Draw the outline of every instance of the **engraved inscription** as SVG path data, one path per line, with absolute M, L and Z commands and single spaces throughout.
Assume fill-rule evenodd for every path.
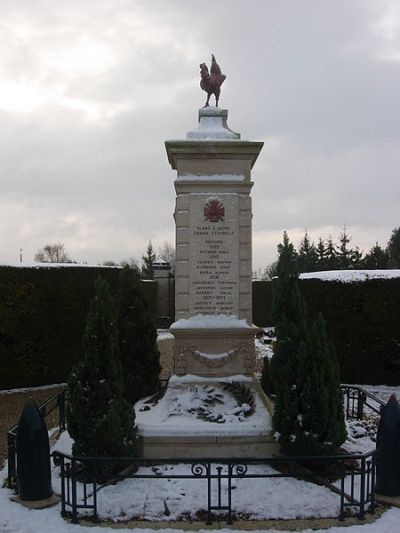
M 211 198 L 206 195 L 197 195 L 191 199 L 190 218 L 190 314 L 217 314 L 238 315 L 239 269 L 238 199 L 236 194 L 228 193 Z M 214 206 L 210 216 L 205 216 L 210 205 Z

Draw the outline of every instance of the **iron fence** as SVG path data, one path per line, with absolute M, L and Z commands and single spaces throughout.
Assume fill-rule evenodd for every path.
M 38 407 L 44 419 L 45 418 L 58 408 L 58 425 L 60 432 L 64 431 L 66 428 L 66 417 L 65 412 L 67 399 L 67 389 L 65 388 L 52 396 Z M 10 429 L 7 434 L 8 468 L 7 487 L 10 488 L 16 486 L 17 476 L 17 464 L 16 443 L 18 424 Z
M 227 523 L 232 524 L 234 517 L 232 494 L 232 481 L 236 479 L 261 479 L 291 477 L 296 477 L 326 485 L 339 495 L 340 503 L 339 519 L 344 521 L 347 509 L 358 509 L 358 519 L 363 520 L 367 511 L 373 513 L 375 509 L 374 491 L 375 483 L 375 451 L 357 455 L 337 455 L 318 457 L 294 457 L 234 458 L 161 459 L 155 460 L 131 458 L 77 457 L 57 451 L 53 453 L 53 460 L 60 468 L 62 506 L 61 513 L 64 517 L 70 515 L 73 523 L 78 523 L 81 509 L 89 512 L 89 517 L 94 520 L 98 520 L 98 491 L 105 486 L 98 482 L 102 471 L 109 465 L 131 465 L 131 473 L 122 475 L 119 479 L 133 478 L 138 479 L 153 479 L 158 481 L 164 479 L 178 479 L 207 480 L 207 492 L 205 499 L 206 523 L 211 525 L 214 511 L 224 511 Z M 187 473 L 172 473 L 168 469 L 164 475 L 160 469 L 140 471 L 140 466 L 170 465 L 182 464 L 187 465 Z M 276 470 L 272 473 L 257 473 L 251 470 L 250 465 L 270 465 Z M 332 484 L 321 477 L 320 470 L 334 472 L 336 483 Z
M 358 507 L 358 517 L 363 520 L 367 508 L 372 511 L 376 508 L 373 495 L 375 482 L 375 451 L 362 455 L 344 455 L 317 457 L 269 457 L 262 459 L 190 459 L 177 459 L 151 460 L 152 465 L 185 463 L 190 465 L 190 473 L 186 475 L 170 474 L 169 479 L 176 478 L 207 479 L 207 522 L 210 522 L 214 511 L 225 511 L 228 523 L 232 522 L 232 480 L 236 478 L 254 479 L 258 478 L 293 477 L 295 470 L 310 463 L 321 466 L 334 463 L 340 482 L 337 491 L 340 497 L 340 511 L 339 518 L 344 519 L 346 507 Z M 79 458 L 58 451 L 53 453 L 54 460 L 60 465 L 62 508 L 62 515 L 70 511 L 73 521 L 78 519 L 78 510 L 87 509 L 97 516 L 97 493 L 100 487 L 98 480 L 99 469 L 108 462 L 117 460 L 125 464 L 134 465 L 135 470 L 141 466 L 149 465 L 149 460 L 128 458 Z M 368 409 L 373 413 L 380 414 L 385 404 L 378 398 L 360 387 L 342 384 L 346 419 L 351 418 L 363 419 Z M 66 414 L 67 390 L 63 389 L 38 407 L 45 418 L 57 408 L 60 432 L 66 429 Z M 8 445 L 8 472 L 7 487 L 16 486 L 17 471 L 16 466 L 16 439 L 18 424 L 8 431 L 7 439 Z M 265 464 L 280 468 L 284 467 L 287 471 L 274 474 L 255 474 L 249 471 L 248 466 L 254 464 Z M 77 473 L 88 465 L 92 468 L 93 474 L 90 480 L 78 481 Z M 167 478 L 158 474 L 141 474 L 137 472 L 131 477 L 140 478 Z M 305 472 L 303 467 L 301 476 L 314 482 L 319 476 L 312 472 Z M 224 493 L 221 488 L 222 479 L 227 481 L 227 491 L 223 502 Z M 211 488 L 217 486 L 217 501 L 213 501 Z M 77 495 L 78 482 L 83 492 L 80 501 Z
M 362 388 L 357 386 L 347 385 L 341 385 L 341 389 L 343 394 L 345 414 L 346 419 L 356 419 L 363 420 L 366 413 L 366 409 L 368 409 L 372 412 L 380 416 L 385 405 L 385 402 L 384 402 L 374 395 Z

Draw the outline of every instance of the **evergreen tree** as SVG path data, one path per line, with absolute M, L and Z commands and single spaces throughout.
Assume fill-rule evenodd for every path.
M 338 269 L 352 269 L 359 268 L 362 264 L 362 253 L 357 246 L 354 250 L 348 246 L 351 240 L 351 238 L 347 233 L 345 225 L 342 232 L 339 237 L 339 245 L 337 248 L 337 253 Z
M 393 230 L 387 246 L 387 251 L 389 258 L 388 264 L 389 268 L 400 268 L 400 227 Z
M 90 303 L 90 309 L 87 319 L 86 331 L 83 339 L 84 357 L 78 366 L 74 367 L 68 380 L 69 394 L 69 402 L 67 408 L 68 430 L 74 441 L 73 454 L 77 456 L 125 456 L 134 454 L 136 446 L 136 432 L 134 424 L 135 414 L 133 409 L 123 397 L 123 380 L 121 364 L 119 356 L 115 307 L 108 283 L 99 275 L 95 282 L 95 294 Z
M 327 250 L 325 244 L 325 243 L 321 237 L 320 236 L 318 243 L 316 247 L 316 253 L 317 259 L 316 266 L 318 271 L 323 271 L 327 269 Z
M 362 267 L 363 263 L 363 251 L 362 253 L 357 245 L 356 247 L 353 251 L 351 259 L 351 268 L 357 269 Z
M 352 238 L 348 236 L 345 225 L 342 232 L 339 237 L 339 245 L 337 248 L 337 253 L 338 267 L 341 269 L 347 269 L 351 268 L 352 264 L 352 259 L 353 251 L 348 246 Z
M 365 256 L 362 262 L 363 267 L 370 269 L 386 269 L 388 266 L 388 255 L 386 251 L 382 249 L 380 245 L 376 241 L 376 243 Z
M 326 266 L 325 270 L 334 270 L 339 268 L 339 264 L 338 257 L 335 246 L 332 240 L 332 237 L 330 236 L 327 241 L 326 246 L 326 263 L 325 261 Z
M 157 332 L 153 321 L 149 312 L 148 305 L 140 285 L 140 278 L 138 270 L 125 267 L 121 273 L 118 319 L 119 344 L 126 388 L 126 398 L 133 403 L 144 397 L 157 392 L 160 387 L 160 354 L 156 345 Z
M 330 453 L 338 449 L 345 439 L 345 429 L 337 360 L 333 347 L 326 335 L 325 323 L 321 317 L 311 323 L 307 318 L 306 305 L 299 291 L 297 273 L 292 267 L 292 261 L 287 261 L 288 268 L 282 268 L 274 289 L 274 311 L 276 323 L 277 341 L 273 357 L 270 363 L 271 375 L 276 395 L 273 423 L 283 454 L 300 455 Z M 283 246 L 285 258 L 293 256 L 288 240 Z
M 153 271 L 153 264 L 156 259 L 156 253 L 150 240 L 146 249 L 146 254 L 142 256 L 142 279 L 153 279 L 154 272 Z
M 298 257 L 298 269 L 299 273 L 308 272 L 312 272 L 316 271 L 317 263 L 317 252 L 313 242 L 311 242 L 308 236 L 308 232 L 306 231 L 299 248 Z
M 284 231 L 283 236 L 283 243 L 278 244 L 277 248 L 278 252 L 278 261 L 276 269 L 277 276 L 288 275 L 297 273 L 297 267 L 298 255 L 293 245 L 290 241 L 286 231 Z
M 277 276 L 277 266 L 278 262 L 276 261 L 274 261 L 265 268 L 263 273 L 262 275 L 262 279 L 266 280 L 270 280 L 276 276 Z

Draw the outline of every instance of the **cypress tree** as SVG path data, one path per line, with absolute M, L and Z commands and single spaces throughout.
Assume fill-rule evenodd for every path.
M 132 403 L 159 390 L 160 386 L 160 381 L 159 377 L 161 369 L 160 362 L 160 354 L 156 345 L 157 332 L 148 308 L 147 302 L 140 285 L 140 276 L 137 269 L 126 267 L 121 272 L 118 318 L 119 345 L 126 389 L 126 398 Z
M 99 275 L 95 282 L 95 294 L 90 303 L 90 308 L 87 318 L 86 332 L 83 339 L 84 357 L 78 366 L 73 368 L 68 382 L 70 399 L 67 408 L 68 430 L 74 441 L 73 454 L 77 456 L 127 456 L 135 453 L 136 433 L 134 425 L 135 414 L 132 406 L 123 397 L 123 378 L 118 346 L 115 306 L 108 283 Z
M 321 316 L 314 321 L 308 320 L 306 306 L 298 286 L 298 275 L 293 264 L 294 250 L 288 239 L 284 239 L 281 257 L 285 259 L 274 287 L 274 311 L 276 323 L 277 342 L 270 365 L 271 373 L 276 396 L 273 425 L 283 453 L 291 455 L 313 455 L 333 452 L 345 441 L 345 429 L 337 361 L 333 346 L 327 338 L 325 324 Z

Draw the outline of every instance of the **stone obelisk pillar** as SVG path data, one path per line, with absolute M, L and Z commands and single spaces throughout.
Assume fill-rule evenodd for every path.
M 199 111 L 199 124 L 197 129 L 188 133 L 186 140 L 166 141 L 166 147 L 170 164 L 178 173 L 175 181 L 176 197 L 175 221 L 176 225 L 176 297 L 175 302 L 176 322 L 171 329 L 175 337 L 175 375 L 192 374 L 203 376 L 226 376 L 238 374 L 252 374 L 254 370 L 254 337 L 255 329 L 252 325 L 252 215 L 250 191 L 252 187 L 251 170 L 264 143 L 240 140 L 240 135 L 230 130 L 227 125 L 227 110 L 207 106 Z

